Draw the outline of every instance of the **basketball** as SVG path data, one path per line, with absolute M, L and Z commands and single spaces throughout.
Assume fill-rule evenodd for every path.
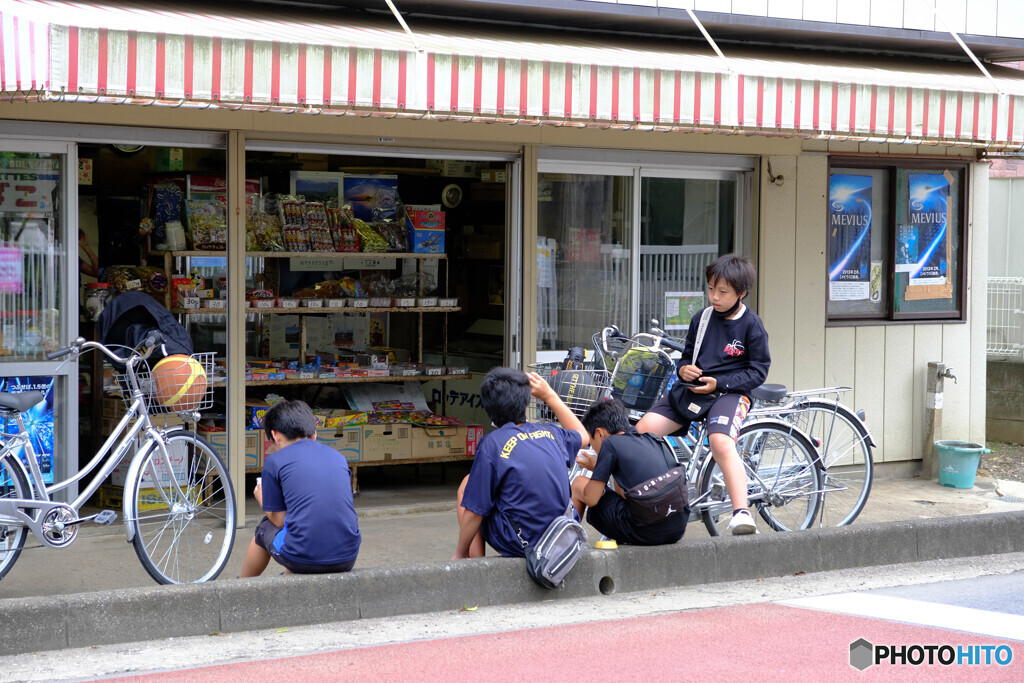
M 192 409 L 200 403 L 205 396 L 207 385 L 207 377 L 201 363 L 192 357 L 180 354 L 174 354 L 166 357 L 158 362 L 151 371 L 154 384 L 154 395 L 160 404 L 169 408 Z

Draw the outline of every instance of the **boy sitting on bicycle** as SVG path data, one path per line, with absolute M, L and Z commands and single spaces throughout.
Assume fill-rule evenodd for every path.
M 264 418 L 264 432 L 280 448 L 267 459 L 253 494 L 265 513 L 243 560 L 240 578 L 259 576 L 273 558 L 290 573 L 309 574 L 347 572 L 354 566 L 361 540 L 353 499 L 350 471 L 345 458 L 336 450 L 316 441 L 316 421 L 311 409 L 303 401 L 284 401 L 271 406 Z
M 587 520 L 597 531 L 619 543 L 637 545 L 658 545 L 675 543 L 683 536 L 690 512 L 684 500 L 668 508 L 662 521 L 646 524 L 638 521 L 623 493 L 644 481 L 656 478 L 676 466 L 674 457 L 662 438 L 647 434 L 639 434 L 630 424 L 626 407 L 619 399 L 596 402 L 583 417 L 582 422 L 590 436 L 590 442 L 596 457 L 581 451 L 576 462 L 585 469 L 592 471 L 592 476 L 579 475 L 571 484 L 573 501 L 582 516 L 583 506 L 588 506 Z M 606 485 L 614 477 L 614 489 Z
M 545 380 L 536 373 L 527 374 L 510 368 L 494 368 L 485 377 L 481 386 L 481 403 L 496 429 L 481 440 L 469 474 L 463 480 L 457 493 L 459 534 L 454 559 L 485 556 L 484 541 L 504 556 L 525 556 L 524 544 L 534 544 L 555 517 L 565 514 L 570 500 L 568 470 L 580 448 L 590 442 L 582 424 Z M 526 411 L 531 395 L 547 404 L 560 425 L 527 423 Z
M 677 366 L 679 382 L 647 412 L 637 425 L 637 432 L 660 435 L 684 434 L 694 419 L 706 418 L 709 445 L 715 461 L 722 472 L 727 492 L 733 505 L 733 516 L 729 528 L 734 535 L 757 533 L 756 525 L 747 508 L 747 477 L 736 447 L 739 432 L 750 406 L 749 392 L 764 383 L 771 364 L 767 334 L 760 318 L 742 303 L 755 282 L 756 272 L 750 259 L 727 253 L 705 268 L 709 301 L 713 310 L 700 345 L 698 358 L 693 357 L 703 311 L 692 318 L 685 341 L 685 349 Z M 715 401 L 702 410 L 697 406 L 711 399 Z M 696 384 L 689 387 L 681 382 Z

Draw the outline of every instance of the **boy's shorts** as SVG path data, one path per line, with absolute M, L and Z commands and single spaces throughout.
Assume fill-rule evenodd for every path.
M 274 538 L 284 529 L 273 524 L 265 515 L 255 530 L 254 540 L 256 544 L 268 552 L 273 559 L 293 573 L 298 574 L 311 574 L 340 573 L 349 571 L 354 567 L 355 559 L 347 562 L 325 565 L 311 565 L 294 562 L 281 556 L 274 546 Z
M 728 434 L 734 441 L 738 440 L 739 433 L 750 407 L 750 399 L 742 394 L 729 393 L 723 395 L 716 401 L 705 415 L 708 433 Z M 655 413 L 681 425 L 680 429 L 672 433 L 671 436 L 683 436 L 687 433 L 691 422 L 672 410 L 667 393 L 655 403 L 648 412 Z

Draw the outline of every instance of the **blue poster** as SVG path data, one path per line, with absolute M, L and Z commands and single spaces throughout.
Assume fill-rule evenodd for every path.
M 396 220 L 399 205 L 398 182 L 396 175 L 383 175 L 362 177 L 346 175 L 344 179 L 344 201 L 351 206 L 353 216 L 367 222 L 387 220 Z
M 870 295 L 872 204 L 872 180 L 871 176 L 834 174 L 830 176 L 829 199 L 829 298 L 834 301 L 868 299 Z
M 897 271 L 909 273 L 910 285 L 947 284 L 947 249 L 946 240 L 948 216 L 949 182 L 943 174 L 919 174 L 908 174 L 909 224 L 900 228 L 897 264 Z M 908 247 L 904 255 L 904 231 L 907 236 Z
M 37 390 L 43 392 L 45 399 L 22 414 L 26 429 L 32 434 L 32 444 L 37 456 L 45 483 L 54 483 L 53 466 L 54 440 L 54 400 L 55 378 L 42 376 L 0 377 L 0 391 L 11 393 L 20 393 Z M 18 430 L 16 422 L 12 419 L 7 419 L 4 425 L 3 434 L 16 434 Z M 23 452 L 21 456 L 25 462 L 25 456 Z

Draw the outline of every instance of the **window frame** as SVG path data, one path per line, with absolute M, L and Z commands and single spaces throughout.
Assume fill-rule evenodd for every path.
M 828 249 L 826 244 L 824 266 L 826 278 L 824 295 L 827 327 L 862 324 L 937 323 L 965 323 L 967 318 L 967 295 L 968 283 L 967 258 L 969 231 L 967 220 L 971 160 L 960 157 L 916 157 L 912 156 L 890 157 L 850 155 L 829 155 L 826 187 L 836 168 L 877 170 L 885 172 L 885 187 L 889 220 L 885 257 L 887 265 L 883 280 L 886 284 L 886 308 L 883 314 L 851 313 L 831 313 L 828 282 Z M 956 215 L 958 224 L 955 233 L 959 246 L 956 256 L 957 282 L 956 310 L 925 312 L 896 312 L 896 281 L 895 260 L 897 249 L 897 184 L 899 170 L 911 171 L 924 170 L 959 170 L 960 180 L 956 193 L 958 205 Z M 825 218 L 823 223 L 827 238 L 829 216 L 828 189 L 823 209 Z

